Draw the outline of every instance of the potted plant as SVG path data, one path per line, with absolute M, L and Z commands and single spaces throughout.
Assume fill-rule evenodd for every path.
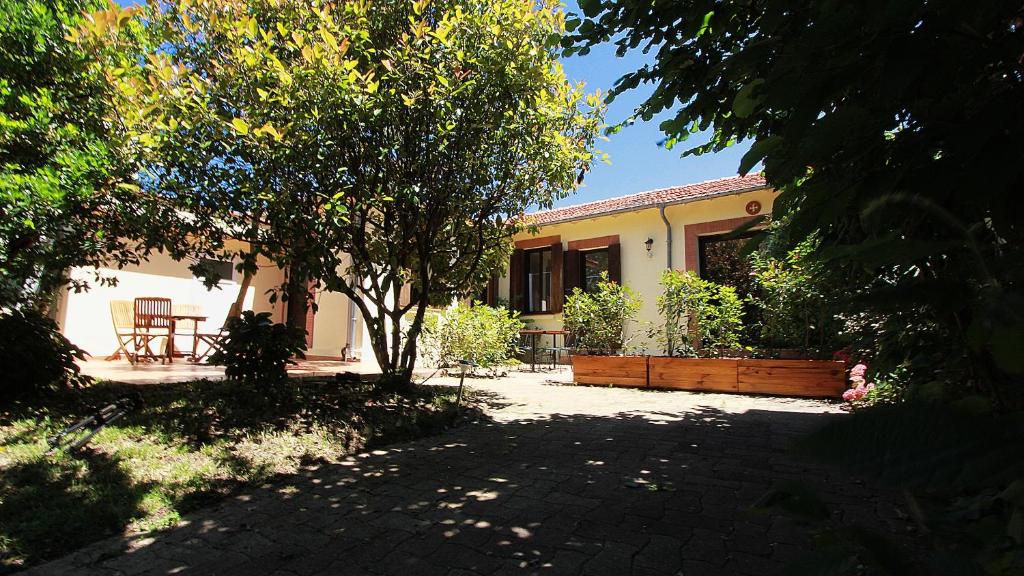
M 664 322 L 651 336 L 664 347 L 667 356 L 649 358 L 649 383 L 652 387 L 737 392 L 737 360 L 733 358 L 722 358 L 740 347 L 739 336 L 742 329 L 742 303 L 734 288 L 707 281 L 690 271 L 668 270 L 662 274 L 660 282 L 664 291 L 658 299 L 658 308 Z
M 608 384 L 624 386 L 647 386 L 646 357 L 622 355 L 632 337 L 626 327 L 635 320 L 642 304 L 640 297 L 628 287 L 609 280 L 604 273 L 595 291 L 588 293 L 576 287 L 566 300 L 563 309 L 563 322 L 573 349 L 571 358 L 575 383 L 585 384 Z
M 665 322 L 656 338 L 664 346 L 669 356 L 651 357 L 648 361 L 649 383 L 651 387 L 709 391 L 778 394 L 798 396 L 837 397 L 845 387 L 844 364 L 839 362 L 808 360 L 771 360 L 751 359 L 739 353 L 743 314 L 742 303 L 734 288 L 703 280 L 692 272 L 666 271 L 661 280 L 664 291 L 657 304 Z

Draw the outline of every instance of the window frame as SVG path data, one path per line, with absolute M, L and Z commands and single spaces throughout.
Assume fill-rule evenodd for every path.
M 235 282 L 235 278 L 236 270 L 234 261 L 215 258 L 207 258 L 203 257 L 198 259 L 199 264 L 207 267 L 212 271 L 217 272 L 220 277 L 219 281 L 222 282 L 226 281 Z M 199 280 L 203 279 L 193 273 L 193 278 Z M 227 272 L 226 276 L 221 272 Z M 222 269 L 217 269 L 217 267 L 222 267 Z
M 552 313 L 554 295 L 553 291 L 554 285 L 554 265 L 553 250 L 551 246 L 542 246 L 537 248 L 523 249 L 523 293 L 522 312 L 525 314 L 545 314 Z M 534 309 L 530 306 L 531 293 L 529 280 L 530 278 L 530 258 L 532 254 L 537 253 L 543 254 L 544 252 L 548 252 L 549 256 L 548 260 L 549 264 L 547 294 L 548 292 L 548 310 Z M 543 278 L 543 255 L 541 255 L 541 275 Z
M 696 270 L 699 277 L 703 279 L 707 279 L 707 273 L 705 264 L 706 258 L 706 248 L 707 244 L 721 241 L 736 240 L 747 240 L 757 235 L 761 230 L 751 230 L 735 235 L 730 232 L 702 235 L 698 236 L 698 253 Z
M 605 267 L 603 271 L 610 275 L 611 267 L 610 251 L 609 246 L 583 250 L 579 250 L 579 257 L 580 261 L 579 268 L 579 286 L 584 293 L 593 293 L 588 290 L 586 258 L 589 254 L 599 253 L 603 252 L 605 255 Z

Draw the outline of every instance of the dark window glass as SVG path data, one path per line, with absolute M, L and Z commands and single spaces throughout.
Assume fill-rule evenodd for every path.
M 233 281 L 234 266 L 231 261 L 220 260 L 203 258 L 201 261 L 201 269 L 214 274 L 221 280 Z
M 753 284 L 752 269 L 748 258 L 742 254 L 742 249 L 749 240 L 751 233 L 739 237 L 721 236 L 711 236 L 701 237 L 699 242 L 700 254 L 699 268 L 701 277 L 714 282 L 735 287 L 740 296 L 750 294 Z
M 737 295 L 744 301 L 744 325 L 754 327 L 760 320 L 762 311 L 747 298 L 755 295 L 756 287 L 749 258 L 741 252 L 753 233 L 735 237 L 725 235 L 701 237 L 699 241 L 699 268 L 701 278 L 721 284 L 736 287 Z
M 588 293 L 594 293 L 596 292 L 603 273 L 607 273 L 609 270 L 608 249 L 602 249 L 583 252 L 581 255 L 582 261 L 582 271 L 581 285 L 584 291 Z
M 551 306 L 551 249 L 546 249 L 530 251 L 526 253 L 526 275 L 525 282 L 527 297 L 526 312 L 547 312 Z

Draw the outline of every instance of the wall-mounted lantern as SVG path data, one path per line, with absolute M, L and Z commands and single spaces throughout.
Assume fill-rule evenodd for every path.
M 654 239 L 649 237 L 645 242 L 645 245 L 648 257 L 652 257 L 652 248 L 653 250 Z

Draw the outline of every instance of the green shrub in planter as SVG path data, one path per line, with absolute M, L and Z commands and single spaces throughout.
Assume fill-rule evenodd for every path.
M 664 292 L 658 299 L 658 308 L 664 322 L 652 335 L 664 348 L 670 356 L 694 356 L 699 349 L 710 348 L 721 351 L 740 347 L 740 336 L 743 326 L 743 310 L 742 301 L 733 287 L 722 285 L 702 279 L 691 271 L 667 270 L 662 275 L 660 282 Z
M 75 359 L 84 359 L 86 353 L 61 334 L 55 322 L 37 311 L 30 310 L 13 310 L 0 313 L 0 366 L 4 367 L 3 384 L 0 388 L 0 398 L 6 399 L 47 390 L 63 388 L 79 387 L 89 382 L 89 378 L 81 374 Z
M 513 363 L 517 348 L 519 333 L 524 326 L 517 312 L 511 313 L 504 307 L 491 307 L 478 302 L 473 307 L 462 304 L 446 309 L 443 313 L 430 315 L 425 318 L 422 340 L 426 358 L 436 362 L 439 367 L 452 367 L 461 359 L 469 360 L 493 375 L 502 367 Z
M 279 323 L 274 323 L 269 312 L 257 313 L 246 311 L 239 317 L 230 318 L 226 324 L 226 336 L 217 350 L 208 358 L 211 364 L 225 366 L 225 375 L 230 379 L 252 384 L 262 384 L 275 385 L 283 383 L 287 378 L 287 365 L 295 363 L 290 359 L 294 356 L 304 357 L 305 345 L 305 331 Z
M 568 331 L 577 351 L 590 354 L 612 354 L 624 349 L 628 343 L 626 339 L 626 326 L 635 319 L 642 304 L 640 297 L 628 287 L 608 280 L 607 273 L 603 273 L 595 293 L 588 293 L 576 287 L 564 303 L 563 310 L 564 329 Z
M 782 255 L 776 256 L 770 246 L 751 254 L 751 261 L 757 294 L 751 299 L 762 310 L 758 336 L 762 345 L 773 348 L 798 348 L 806 351 L 811 348 L 830 350 L 839 346 L 839 336 L 843 321 L 834 314 L 844 288 L 826 268 L 822 262 L 811 257 L 818 243 L 812 238 L 802 242 Z

